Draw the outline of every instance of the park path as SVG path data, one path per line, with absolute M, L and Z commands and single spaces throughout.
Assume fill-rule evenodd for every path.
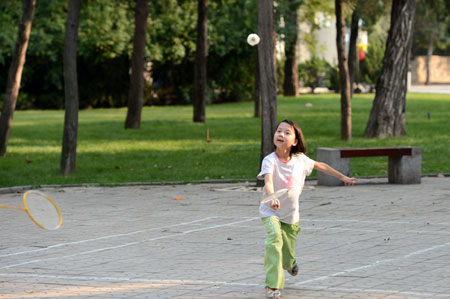
M 450 96 L 450 84 L 432 84 L 430 85 L 413 85 L 409 88 L 408 92 L 427 93 L 445 94 L 449 94 Z
M 234 184 L 211 184 L 121 187 L 112 188 L 86 187 L 41 189 L 57 202 L 64 216 L 63 226 L 57 231 L 44 231 L 34 225 L 22 211 L 0 210 L 0 299 L 29 298 L 264 298 L 264 281 L 263 264 L 265 231 L 257 211 L 261 191 L 249 183 Z M 308 181 L 301 197 L 301 228 L 297 248 L 301 273 L 295 277 L 288 277 L 282 298 L 450 298 L 450 178 L 423 178 L 420 185 L 389 185 L 382 179 L 362 180 L 354 187 L 318 187 L 315 181 Z M 19 205 L 21 200 L 21 193 L 0 194 L 0 204 Z

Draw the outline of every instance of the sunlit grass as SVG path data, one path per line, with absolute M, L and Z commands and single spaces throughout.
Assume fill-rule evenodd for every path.
M 246 102 L 207 106 L 207 124 L 192 123 L 192 106 L 145 107 L 143 111 L 141 130 L 124 130 L 126 109 L 100 109 L 80 111 L 76 169 L 75 173 L 66 177 L 60 175 L 59 171 L 64 115 L 64 111 L 16 111 L 6 158 L 0 158 L 0 187 L 24 185 L 90 183 L 152 182 L 161 181 L 189 181 L 211 179 L 245 179 L 254 180 L 259 169 L 260 157 L 260 119 L 253 118 L 253 103 Z M 407 136 L 398 138 L 368 139 L 362 137 L 372 105 L 374 95 L 355 95 L 352 103 L 353 141 L 345 142 L 340 140 L 340 111 L 339 95 L 306 95 L 296 98 L 279 98 L 278 108 L 279 120 L 287 118 L 295 120 L 302 127 L 308 146 L 308 155 L 314 159 L 317 147 L 419 146 L 423 149 L 423 173 L 450 173 L 450 99 L 449 95 L 408 94 L 407 105 Z M 352 176 L 387 176 L 387 157 L 373 158 L 356 158 L 351 160 Z M 208 127 L 212 142 L 207 143 L 205 134 Z M 24 162 L 27 155 L 31 163 Z M 306 103 L 311 103 L 313 107 L 306 107 Z

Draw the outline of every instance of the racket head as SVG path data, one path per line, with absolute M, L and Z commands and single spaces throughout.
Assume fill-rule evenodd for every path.
M 55 202 L 49 197 L 43 193 L 35 190 L 31 190 L 24 193 L 23 200 L 24 208 L 31 220 L 41 228 L 51 230 L 55 230 L 61 227 L 63 221 L 61 212 Z
M 273 193 L 264 197 L 260 202 L 260 204 L 263 204 L 274 199 L 278 199 L 282 198 L 282 197 L 287 195 L 289 190 L 287 189 L 280 189 Z

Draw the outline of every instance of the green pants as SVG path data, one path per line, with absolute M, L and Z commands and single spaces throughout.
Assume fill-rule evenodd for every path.
M 270 217 L 266 217 L 262 219 L 264 223 L 267 233 L 265 244 L 265 252 L 264 267 L 266 275 L 265 285 L 271 288 L 281 289 L 284 288 L 284 270 L 290 270 L 296 265 L 296 256 L 295 254 L 297 237 L 300 230 L 299 224 L 287 224 L 282 222 L 275 216 Z

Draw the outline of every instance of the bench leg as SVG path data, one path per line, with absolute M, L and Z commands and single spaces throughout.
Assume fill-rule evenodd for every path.
M 331 148 L 318 148 L 317 151 L 317 158 L 316 156 L 317 161 L 325 163 L 329 165 L 333 168 L 339 171 L 348 177 L 350 174 L 350 158 L 340 158 L 340 150 Z M 343 182 L 333 176 L 328 175 L 319 171 L 318 170 L 317 175 L 318 185 L 331 186 L 338 186 L 343 185 Z
M 389 157 L 388 164 L 388 177 L 389 183 L 404 184 L 421 184 L 421 164 L 422 160 L 421 153 L 421 148 L 415 146 L 412 150 L 412 156 Z

